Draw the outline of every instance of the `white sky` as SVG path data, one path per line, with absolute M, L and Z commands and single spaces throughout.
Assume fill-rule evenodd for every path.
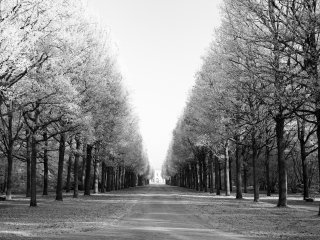
M 88 0 L 90 8 L 111 31 L 113 40 L 116 44 L 118 49 L 118 59 L 121 71 L 125 78 L 125 82 L 131 91 L 132 102 L 140 119 L 140 126 L 143 138 L 148 152 L 149 160 L 154 168 L 160 168 L 165 158 L 175 124 L 183 109 L 190 89 L 194 82 L 194 76 L 201 65 L 201 59 L 213 38 L 214 28 L 220 24 L 219 11 L 218 5 L 222 0 Z

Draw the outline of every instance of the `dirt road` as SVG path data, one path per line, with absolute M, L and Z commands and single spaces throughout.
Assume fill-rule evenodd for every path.
M 182 239 L 203 240 L 208 239 L 212 240 L 217 239 L 221 240 L 228 239 L 249 239 L 212 229 L 205 220 L 196 214 L 195 209 L 192 205 L 199 204 L 196 198 L 191 199 L 183 192 L 179 188 L 162 185 L 150 185 L 152 186 L 138 188 L 126 194 L 112 194 L 109 196 L 115 200 L 121 198 L 128 202 L 134 203 L 129 211 L 122 217 L 111 225 L 107 225 L 104 230 L 56 237 L 60 239 L 111 239 L 115 240 L 130 239 L 145 239 L 149 240 L 154 239 Z

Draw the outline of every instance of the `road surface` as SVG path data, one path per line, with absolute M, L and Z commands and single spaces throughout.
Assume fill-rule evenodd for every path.
M 152 186 L 140 187 L 126 193 L 115 193 L 112 198 L 121 198 L 134 203 L 127 213 L 118 220 L 104 229 L 98 231 L 60 236 L 55 239 L 88 239 L 92 240 L 105 239 L 119 240 L 130 239 L 139 240 L 137 239 L 156 240 L 177 239 L 208 240 L 227 240 L 248 239 L 234 234 L 218 231 L 212 228 L 206 221 L 196 214 L 196 210 L 195 205 L 199 204 L 198 198 L 191 198 L 180 188 L 161 185 L 150 185 Z

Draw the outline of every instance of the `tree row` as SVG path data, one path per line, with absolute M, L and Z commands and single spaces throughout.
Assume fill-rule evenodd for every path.
M 252 186 L 255 201 L 259 201 L 259 191 L 264 190 L 269 196 L 272 192 L 278 194 L 278 207 L 287 206 L 288 191 L 302 193 L 305 200 L 312 201 L 319 190 L 320 160 L 320 149 L 318 145 L 320 134 L 319 123 L 320 119 L 319 58 L 319 24 L 320 20 L 318 0 L 287 0 L 283 1 L 271 0 L 224 0 L 222 8 L 222 23 L 203 60 L 202 68 L 196 75 L 196 82 L 191 91 L 187 105 L 174 131 L 172 140 L 163 169 L 169 183 L 205 191 L 209 188 L 219 194 L 222 188 L 228 196 L 235 187 L 236 198 L 241 199 L 243 191 L 247 192 Z
M 56 190 L 56 200 L 63 200 L 63 189 L 74 189 L 74 197 L 77 197 L 79 188 L 88 196 L 92 189 L 95 193 L 121 189 L 147 183 L 150 169 L 136 117 L 132 110 L 127 91 L 124 87 L 122 76 L 118 69 L 108 31 L 92 20 L 79 1 L 67 0 L 36 0 L 32 1 L 22 0 L 18 1 L 2 0 L 0 4 L 0 85 L 0 129 L 1 173 L 2 188 L 6 193 L 6 199 L 11 200 L 12 191 L 19 192 L 24 190 L 30 199 L 30 206 L 37 206 L 37 188 L 42 187 L 42 195 L 47 195 L 49 191 Z

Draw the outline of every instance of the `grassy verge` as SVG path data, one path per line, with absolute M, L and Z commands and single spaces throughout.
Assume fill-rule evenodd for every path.
M 234 196 L 229 197 L 205 195 L 196 202 L 193 207 L 200 218 L 204 218 L 212 228 L 227 232 L 238 233 L 256 239 L 314 239 L 320 239 L 320 218 L 318 215 L 318 202 L 309 203 L 302 200 L 302 197 L 295 195 L 289 195 L 288 207 L 284 208 L 280 208 L 276 207 L 277 197 L 261 197 L 260 202 L 256 203 L 253 202 L 253 196 L 250 194 L 246 194 L 244 200 L 236 200 Z
M 77 232 L 82 232 L 93 231 L 101 229 L 108 225 L 112 225 L 117 224 L 118 220 L 131 208 L 134 203 L 112 198 L 106 194 L 101 194 L 88 197 L 81 196 L 77 199 L 73 199 L 70 195 L 65 197 L 63 202 L 53 200 L 55 196 L 40 197 L 38 200 L 38 207 L 34 208 L 29 207 L 29 199 L 24 198 L 17 196 L 15 200 L 2 202 L 0 205 L 0 239 L 20 239 L 29 237 L 35 239 L 45 236 L 52 235 L 56 235 Z

